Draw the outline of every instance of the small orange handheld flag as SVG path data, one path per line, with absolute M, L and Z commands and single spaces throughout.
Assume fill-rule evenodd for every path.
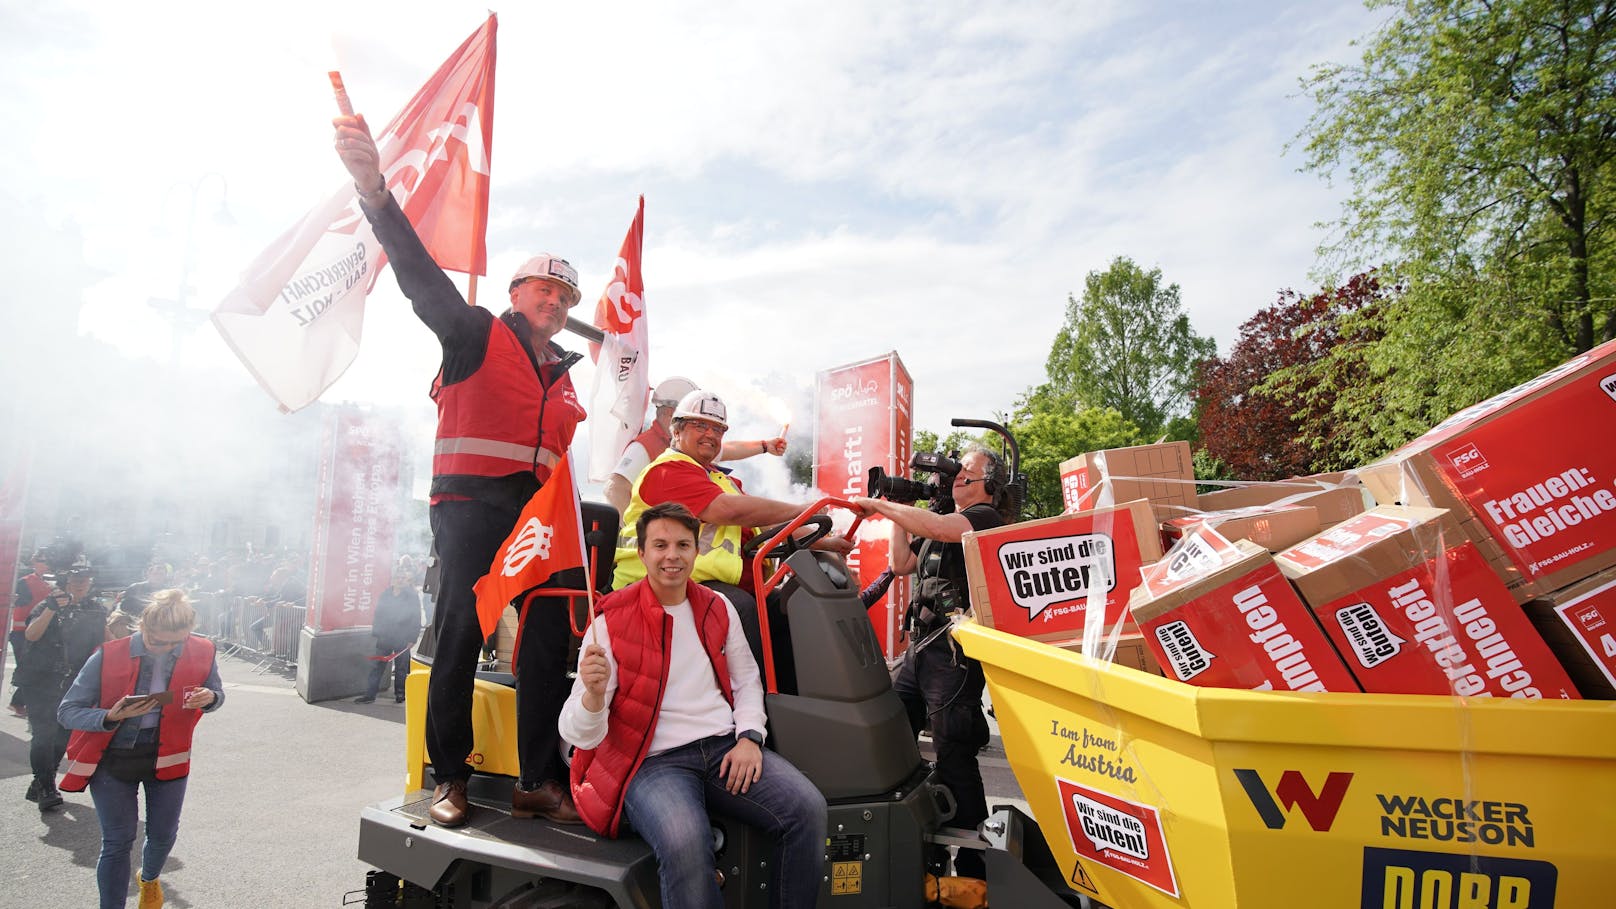
M 529 500 L 512 531 L 500 548 L 488 572 L 474 587 L 479 624 L 485 639 L 497 628 L 500 616 L 513 599 L 542 584 L 556 573 L 585 566 L 581 512 L 569 454 L 560 463 L 545 485 Z

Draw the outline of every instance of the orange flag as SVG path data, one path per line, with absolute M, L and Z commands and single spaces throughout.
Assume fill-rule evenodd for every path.
M 556 573 L 586 565 L 580 505 L 569 453 L 541 489 L 529 500 L 511 533 L 500 548 L 488 572 L 475 585 L 476 608 L 482 633 L 486 639 L 497 627 L 500 616 L 513 599 L 542 584 Z

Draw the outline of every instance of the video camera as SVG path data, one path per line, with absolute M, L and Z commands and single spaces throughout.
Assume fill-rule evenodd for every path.
M 906 504 L 922 499 L 935 502 L 940 498 L 949 500 L 954 479 L 961 469 L 958 451 L 953 451 L 947 455 L 930 451 L 919 451 L 911 457 L 910 468 L 916 474 L 934 474 L 936 479 L 926 482 L 886 474 L 879 466 L 870 468 L 867 487 L 869 496 Z
M 928 501 L 930 510 L 940 514 L 953 513 L 954 507 L 951 492 L 954 479 L 962 468 L 959 451 L 951 451 L 946 455 L 931 451 L 918 451 L 911 458 L 910 467 L 913 474 L 934 474 L 936 479 L 927 482 L 888 475 L 879 467 L 871 467 L 868 474 L 867 495 L 907 505 L 923 499 Z M 1004 441 L 1009 457 L 1006 465 L 1008 477 L 1003 480 L 1004 500 L 1000 507 L 1010 520 L 1018 520 L 1025 499 L 1027 479 L 1019 470 L 1019 448 L 1013 436 L 1005 427 L 990 421 L 955 418 L 950 422 L 953 426 L 985 429 L 997 433 Z

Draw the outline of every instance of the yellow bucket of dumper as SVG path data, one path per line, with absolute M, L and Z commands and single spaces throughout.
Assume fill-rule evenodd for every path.
M 1187 906 L 1196 909 L 1383 909 L 1580 909 L 1616 903 L 1616 702 L 1533 702 L 1402 695 L 1270 693 L 1193 687 L 966 622 L 954 631 L 965 652 L 982 662 L 1009 762 L 1056 861 L 1073 889 L 1116 909 Z
M 516 729 L 515 688 L 478 678 L 474 684 L 472 719 L 474 748 L 467 761 L 474 771 L 518 777 L 520 765 Z M 406 680 L 406 792 L 426 786 L 425 769 L 432 759 L 426 745 L 426 720 L 430 667 L 412 662 L 412 671 Z

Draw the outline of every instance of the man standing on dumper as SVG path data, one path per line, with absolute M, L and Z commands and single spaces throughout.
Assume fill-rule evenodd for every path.
M 891 566 L 897 574 L 918 573 L 906 622 L 911 642 L 894 684 L 917 736 L 929 718 L 940 780 L 952 791 L 958 807 L 951 824 L 972 829 L 987 818 L 985 791 L 976 755 L 990 738 L 982 706 L 984 678 L 980 662 L 966 657 L 950 633 L 949 617 L 971 608 L 961 540 L 966 532 L 987 530 L 1008 523 L 1000 510 L 1005 504 L 1009 472 L 1002 459 L 988 449 L 974 448 L 965 454 L 952 485 L 953 511 L 945 514 L 880 499 L 861 497 L 851 500 L 868 516 L 879 515 L 891 520 Z M 980 851 L 961 849 L 955 864 L 960 876 L 985 879 L 985 865 Z
M 456 827 L 467 821 L 475 671 L 483 641 L 475 606 L 474 585 L 488 570 L 528 500 L 551 476 L 585 416 L 567 372 L 580 357 L 552 343 L 580 298 L 576 271 L 566 260 L 542 253 L 522 264 L 509 283 L 510 310 L 497 318 L 487 309 L 468 305 L 451 280 L 432 259 L 385 184 L 377 147 L 362 116 L 335 118 L 335 148 L 355 182 L 359 201 L 415 313 L 438 338 L 444 355 L 430 394 L 439 408 L 429 509 L 440 574 L 433 622 L 436 642 L 428 692 L 427 743 L 437 784 L 428 814 L 439 826 Z M 579 823 L 566 786 L 556 722 L 568 691 L 566 658 L 570 637 L 568 609 L 546 607 L 526 611 L 517 663 L 517 724 L 520 776 L 512 797 L 512 817 L 541 816 L 558 823 Z M 583 588 L 582 570 L 554 575 L 548 586 Z

